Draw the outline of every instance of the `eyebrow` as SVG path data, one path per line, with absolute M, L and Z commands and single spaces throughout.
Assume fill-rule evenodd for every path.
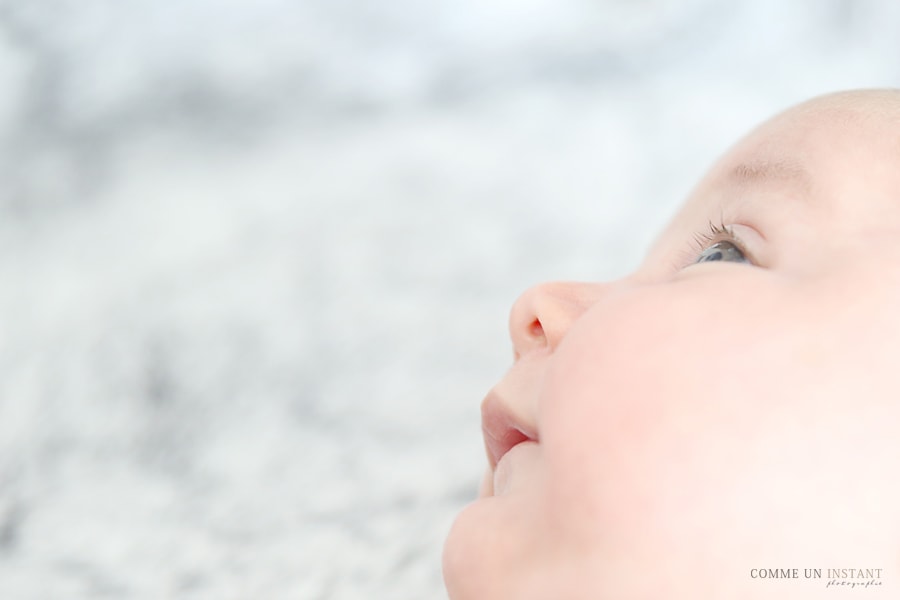
M 752 185 L 775 183 L 780 184 L 786 184 L 797 187 L 805 193 L 811 189 L 811 178 L 807 170 L 798 162 L 791 160 L 780 159 L 778 160 L 762 160 L 740 163 L 731 170 L 729 180 L 741 187 Z

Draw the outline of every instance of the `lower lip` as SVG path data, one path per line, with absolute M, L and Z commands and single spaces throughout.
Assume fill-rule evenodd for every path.
M 525 441 L 516 445 L 501 457 L 493 473 L 493 496 L 502 495 L 510 491 L 512 487 L 522 474 L 522 461 L 533 462 L 536 458 L 538 450 L 538 443 L 533 441 Z M 519 466 L 514 470 L 513 465 L 517 463 Z

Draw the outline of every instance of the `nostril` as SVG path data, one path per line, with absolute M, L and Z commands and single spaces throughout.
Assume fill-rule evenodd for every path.
M 516 362 L 522 357 L 522 348 L 531 348 L 536 344 L 541 345 L 545 343 L 545 333 L 542 325 L 539 319 L 535 317 L 524 329 L 524 346 L 520 346 L 516 341 L 516 335 L 513 336 L 513 348 L 514 362 Z

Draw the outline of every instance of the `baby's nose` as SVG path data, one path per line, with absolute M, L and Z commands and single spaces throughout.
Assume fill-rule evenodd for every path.
M 553 282 L 539 285 L 529 289 L 516 300 L 510 313 L 509 328 L 516 360 L 534 350 L 544 348 L 553 351 L 566 334 L 573 323 L 608 290 L 610 284 L 567 282 Z

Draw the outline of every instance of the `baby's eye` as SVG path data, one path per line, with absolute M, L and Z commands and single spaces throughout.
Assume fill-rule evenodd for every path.
M 734 243 L 727 241 L 719 241 L 702 250 L 695 262 L 696 263 L 723 261 L 727 262 L 750 263 L 750 261 L 738 247 Z

